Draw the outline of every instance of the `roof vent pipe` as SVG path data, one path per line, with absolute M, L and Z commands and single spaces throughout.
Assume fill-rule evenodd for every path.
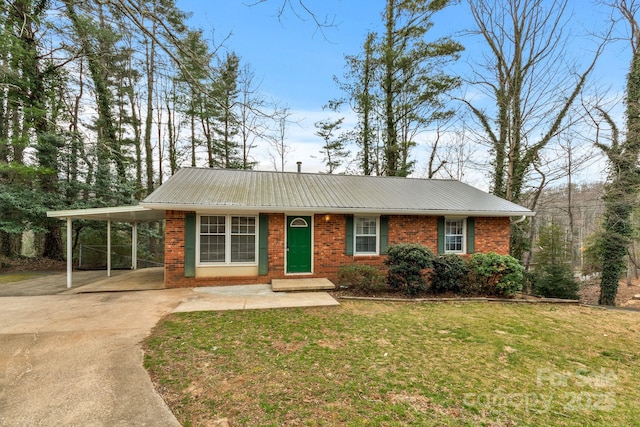
M 302 163 L 303 162 L 300 161 L 296 162 L 297 166 L 297 173 L 301 173 L 301 167 Z

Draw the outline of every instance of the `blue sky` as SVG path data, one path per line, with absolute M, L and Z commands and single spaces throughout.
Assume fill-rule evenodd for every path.
M 314 122 L 332 116 L 321 108 L 329 100 L 341 95 L 333 80 L 334 75 L 341 76 L 344 70 L 344 54 L 358 54 L 367 31 L 380 30 L 384 0 L 307 0 L 307 4 L 319 18 L 335 22 L 335 26 L 319 31 L 315 24 L 298 6 L 298 0 L 291 0 L 300 16 L 287 7 L 279 19 L 277 13 L 284 0 L 271 0 L 250 6 L 258 0 L 177 0 L 180 8 L 193 13 L 191 24 L 204 30 L 206 36 L 219 43 L 230 33 L 230 38 L 224 42 L 224 48 L 238 53 L 244 62 L 250 64 L 261 84 L 261 91 L 289 106 L 297 123 L 288 126 L 288 142 L 294 149 L 286 168 L 293 171 L 297 160 L 303 161 L 304 169 L 309 172 L 323 171 L 318 152 L 322 144 L 315 134 Z M 429 37 L 451 35 L 465 46 L 466 50 L 453 72 L 468 73 L 479 46 L 478 41 L 460 34 L 462 30 L 472 26 L 472 20 L 462 1 L 462 5 L 451 6 L 433 17 L 434 26 L 428 33 Z M 611 45 L 596 71 L 597 81 L 615 94 L 623 85 L 629 63 L 629 52 L 625 42 Z M 598 8 L 589 0 L 570 0 L 573 28 L 565 29 L 577 34 L 596 32 L 603 27 L 606 19 L 602 7 Z M 571 51 L 578 58 L 589 58 L 595 46 L 576 36 Z M 260 162 L 259 169 L 273 168 L 265 158 L 266 152 L 258 150 L 255 154 Z M 480 175 L 466 180 L 480 187 L 486 187 L 486 179 Z M 419 161 L 428 153 L 425 147 L 418 147 L 414 152 Z M 419 167 L 414 175 L 420 176 Z M 602 171 L 602 164 L 596 167 Z
M 344 64 L 344 54 L 357 53 L 367 31 L 374 28 L 380 20 L 380 11 L 384 2 L 379 0 L 363 1 L 335 0 L 309 1 L 310 6 L 319 18 L 335 21 L 334 27 L 324 29 L 324 35 L 307 15 L 302 13 L 295 0 L 296 10 L 301 12 L 298 18 L 288 7 L 280 20 L 277 15 L 282 0 L 270 0 L 264 3 L 248 6 L 253 0 L 242 1 L 234 0 L 223 1 L 181 0 L 178 4 L 185 10 L 194 12 L 191 23 L 205 30 L 205 34 L 211 37 L 211 31 L 215 28 L 215 40 L 220 43 L 227 34 L 232 35 L 224 44 L 225 48 L 236 51 L 245 63 L 249 63 L 262 81 L 262 90 L 280 99 L 296 110 L 319 109 L 333 96 L 339 95 L 331 76 L 335 74 L 341 74 Z

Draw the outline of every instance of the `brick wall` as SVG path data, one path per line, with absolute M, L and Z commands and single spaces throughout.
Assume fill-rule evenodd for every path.
M 285 259 L 284 260 L 285 237 L 284 228 L 285 230 L 285 218 L 284 214 L 269 214 L 268 250 L 269 268 L 268 266 L 269 277 L 268 281 L 264 283 L 269 283 L 271 278 L 280 278 L 284 277 Z
M 508 255 L 510 251 L 510 219 L 507 217 L 477 217 L 475 220 L 475 251 L 482 253 L 495 252 L 501 255 Z
M 325 214 L 315 215 L 314 244 L 315 244 L 314 259 L 314 277 L 326 277 L 334 281 L 337 277 L 337 272 L 340 266 L 347 264 L 358 263 L 382 267 L 385 256 L 355 256 L 346 254 L 346 215 L 334 214 L 329 214 L 329 221 L 325 221 Z
M 271 279 L 290 277 L 285 275 L 285 215 L 280 213 L 269 214 L 268 251 L 269 272 L 265 276 L 184 278 L 184 219 L 187 212 L 179 211 L 166 211 L 165 263 L 165 287 L 185 287 L 239 284 L 270 283 Z M 325 220 L 325 214 L 315 214 L 313 236 L 314 244 L 314 274 L 295 276 L 299 277 L 326 277 L 334 280 L 341 265 L 359 263 L 382 267 L 385 256 L 355 256 L 346 254 L 346 215 L 330 214 L 329 221 Z M 389 216 L 388 239 L 389 245 L 399 243 L 418 243 L 424 245 L 437 252 L 437 217 L 413 216 Z M 475 252 L 488 252 L 493 251 L 503 255 L 509 253 L 509 218 L 475 218 Z
M 192 286 L 191 281 L 184 277 L 184 244 L 185 216 L 187 212 L 179 211 L 166 211 L 165 218 L 165 272 L 164 279 L 165 287 L 187 287 Z
M 401 216 L 389 216 L 389 245 L 403 243 L 418 243 L 428 247 L 435 253 L 437 253 L 437 243 L 438 239 L 437 232 L 437 226 L 438 218 L 434 217 L 416 216 L 405 215 Z
M 251 276 L 211 277 L 184 277 L 184 251 L 185 215 L 190 212 L 180 211 L 166 211 L 165 222 L 165 272 L 164 283 L 166 288 L 172 288 L 225 285 L 270 283 L 270 278 L 262 276 Z

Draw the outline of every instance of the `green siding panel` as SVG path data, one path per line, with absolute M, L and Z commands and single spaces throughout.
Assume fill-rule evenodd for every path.
M 346 255 L 354 255 L 354 215 L 346 215 Z
M 388 244 L 388 217 L 382 216 L 380 219 L 380 254 L 387 254 Z
M 196 217 L 195 213 L 187 213 L 185 216 L 184 257 L 184 277 L 195 277 L 196 251 Z
M 259 223 L 258 264 L 258 275 L 264 275 L 268 274 L 268 232 L 269 216 L 266 214 L 259 214 Z
M 440 217 L 438 218 L 437 229 L 437 250 L 438 254 L 442 254 L 445 253 L 445 219 L 444 217 Z
M 475 251 L 475 218 L 471 217 L 467 218 L 467 253 L 472 255 Z

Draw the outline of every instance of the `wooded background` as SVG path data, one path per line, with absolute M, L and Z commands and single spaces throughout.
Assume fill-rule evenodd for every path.
M 445 0 L 386 0 L 379 31 L 363 35 L 361 52 L 345 52 L 346 73 L 336 69 L 335 81 L 344 96 L 326 101 L 334 113 L 357 116 L 357 126 L 343 130 L 343 118 L 322 120 L 316 124 L 326 171 L 393 176 L 418 176 L 463 179 L 471 168 L 489 175 L 492 193 L 539 212 L 534 220 L 513 225 L 512 254 L 529 267 L 534 265 L 539 233 L 551 230 L 568 247 L 565 260 L 575 270 L 601 271 L 611 290 L 634 255 L 638 179 L 640 73 L 638 7 L 634 0 L 596 2 L 609 11 L 599 33 L 584 34 L 585 51 L 574 52 L 567 49 L 573 36 L 563 29 L 572 18 L 567 0 L 467 0 L 460 3 L 472 13 L 474 23 L 466 32 L 482 43 L 484 49 L 465 76 L 451 72 L 465 46 L 452 36 L 431 38 L 429 29 L 446 24 L 438 21 L 438 11 L 455 3 Z M 188 15 L 171 0 L 15 0 L 0 4 L 0 256 L 13 257 L 23 254 L 23 235 L 31 233 L 35 255 L 57 259 L 63 258 L 61 222 L 47 219 L 45 211 L 136 204 L 182 166 L 250 169 L 256 166 L 255 147 L 267 146 L 273 170 L 282 170 L 290 152 L 287 135 L 291 112 L 287 106 L 262 94 L 251 67 L 240 60 L 242 52 L 229 52 L 205 37 L 205 30 L 188 26 Z M 625 98 L 610 93 L 591 76 L 595 66 L 614 40 L 626 39 L 630 58 L 629 74 L 616 77 L 627 82 Z M 607 182 L 574 182 L 574 177 L 596 152 L 606 155 L 609 171 Z M 309 25 L 333 25 L 314 15 L 313 5 L 287 0 L 263 0 L 311 18 Z M 75 239 L 96 242 L 105 234 L 94 223 L 77 221 Z M 146 227 L 152 252 L 158 252 L 161 224 Z M 415 153 L 419 145 L 430 154 L 418 166 Z M 626 109 L 624 119 L 612 113 L 623 102 Z M 487 157 L 476 158 L 477 147 Z M 482 97 L 464 96 L 473 91 Z

